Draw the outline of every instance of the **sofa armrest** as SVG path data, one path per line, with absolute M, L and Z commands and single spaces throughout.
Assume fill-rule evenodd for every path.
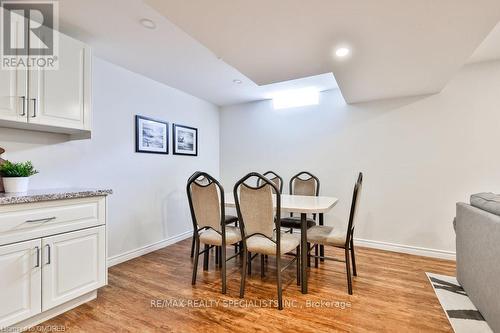
M 464 203 L 457 203 L 456 232 L 457 272 L 457 279 L 469 296 L 472 301 L 488 322 L 493 331 L 500 332 L 500 216 L 495 215 Z

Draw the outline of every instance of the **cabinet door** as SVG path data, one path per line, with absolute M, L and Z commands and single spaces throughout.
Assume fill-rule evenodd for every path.
M 57 33 L 59 41 L 58 69 L 50 70 L 43 69 L 30 70 L 29 111 L 28 122 L 38 124 L 77 129 L 90 130 L 90 107 L 91 54 L 88 46 L 63 34 Z
M 101 226 L 44 238 L 42 240 L 43 255 L 42 282 L 43 293 L 42 300 L 42 309 L 45 311 L 105 285 L 106 277 L 105 246 L 105 227 Z
M 0 119 L 5 120 L 19 122 L 27 122 L 27 99 L 27 71 L 23 69 L 0 69 Z M 23 42 L 22 37 L 22 30 L 23 19 L 18 20 L 14 20 L 12 35 L 15 37 L 11 40 L 15 47 L 19 45 Z
M 40 313 L 41 311 L 41 260 L 40 256 L 41 246 L 41 239 L 29 241 L 0 247 L 0 330 L 21 321 Z

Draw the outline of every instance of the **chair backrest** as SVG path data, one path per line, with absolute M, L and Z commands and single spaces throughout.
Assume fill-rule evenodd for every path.
M 248 174 L 236 183 L 233 191 L 243 239 L 245 239 L 253 235 L 260 234 L 272 240 L 274 229 L 279 230 L 280 226 L 280 219 L 275 219 L 275 216 L 280 216 L 280 204 L 281 202 L 279 189 L 274 182 L 260 174 L 254 172 Z M 246 183 L 251 178 L 257 178 L 257 186 L 254 187 Z M 273 190 L 276 194 L 276 211 L 273 207 Z M 277 234 L 277 241 L 279 241 L 279 231 Z
M 357 180 L 354 187 L 352 200 L 350 212 L 349 217 L 349 221 L 348 225 L 347 234 L 346 245 L 348 245 L 351 240 L 353 236 L 355 224 L 354 222 L 356 217 L 358 204 L 361 193 L 363 177 L 363 173 L 361 172 L 360 172 Z
M 320 182 L 318 178 L 312 174 L 306 171 L 302 171 L 291 178 L 289 185 L 290 194 L 296 195 L 313 196 L 318 196 L 319 194 Z
M 224 227 L 224 192 L 223 188 L 217 180 L 205 172 L 195 172 L 188 180 L 186 189 L 192 218 L 195 231 L 206 228 L 210 228 L 215 230 L 221 232 Z
M 283 188 L 283 179 L 279 175 L 272 171 L 268 171 L 263 174 L 264 178 L 265 177 L 275 184 L 279 189 L 280 193 L 282 192 Z M 262 183 L 260 179 L 257 180 L 257 185 L 261 185 L 261 183 Z M 275 193 L 274 188 L 272 190 L 274 194 Z

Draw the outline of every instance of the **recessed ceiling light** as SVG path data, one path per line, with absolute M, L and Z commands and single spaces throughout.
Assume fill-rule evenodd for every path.
M 341 47 L 336 50 L 335 53 L 337 57 L 342 58 L 348 56 L 350 54 L 350 50 L 349 49 L 345 47 Z
M 139 21 L 143 27 L 147 28 L 148 29 L 155 29 L 156 27 L 156 23 L 150 19 L 144 18 Z
M 234 79 L 233 82 L 233 83 L 237 84 L 241 84 L 242 82 L 242 81 L 238 79 Z

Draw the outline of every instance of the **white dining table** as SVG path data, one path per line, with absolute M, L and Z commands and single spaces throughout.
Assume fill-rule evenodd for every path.
M 338 199 L 334 197 L 318 196 L 306 196 L 281 194 L 281 213 L 295 213 L 300 214 L 301 218 L 301 287 L 302 293 L 306 294 L 308 292 L 307 279 L 307 273 L 306 269 L 307 263 L 307 214 L 318 214 L 319 218 L 319 225 L 323 225 L 324 219 L 324 214 L 330 211 L 337 203 Z M 229 208 L 235 208 L 236 206 L 233 194 L 225 194 L 225 206 Z M 324 255 L 323 248 L 321 250 L 320 256 Z M 273 196 L 274 204 L 276 208 L 275 196 Z

